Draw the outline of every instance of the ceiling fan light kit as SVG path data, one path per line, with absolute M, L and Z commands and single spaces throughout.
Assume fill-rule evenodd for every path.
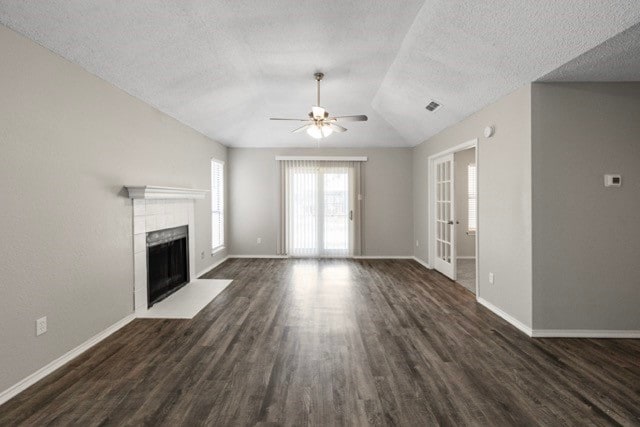
M 320 139 L 328 137 L 334 132 L 342 133 L 348 130 L 336 122 L 357 121 L 368 121 L 367 115 L 343 116 L 330 116 L 328 112 L 320 105 L 320 81 L 325 77 L 323 73 L 318 72 L 314 74 L 315 79 L 317 83 L 317 101 L 315 106 L 312 106 L 312 111 L 308 113 L 309 119 L 303 119 L 273 118 L 269 120 L 299 121 L 306 122 L 306 124 L 292 131 L 294 133 L 305 131 L 310 136 L 315 139 Z

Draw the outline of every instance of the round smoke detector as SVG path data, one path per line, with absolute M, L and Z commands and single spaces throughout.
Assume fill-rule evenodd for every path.
M 495 134 L 495 130 L 494 126 L 486 126 L 484 130 L 484 135 L 486 138 L 490 138 L 491 137 Z

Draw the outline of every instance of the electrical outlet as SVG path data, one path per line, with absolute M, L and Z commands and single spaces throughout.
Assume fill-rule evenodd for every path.
M 36 320 L 36 336 L 42 335 L 43 334 L 47 332 L 47 318 L 46 316 Z
M 262 243 L 262 239 L 263 238 L 259 237 L 257 239 L 257 244 L 261 244 Z
M 490 272 L 489 275 L 489 282 L 490 284 L 494 284 L 494 273 Z
M 201 253 L 201 259 L 204 259 L 205 255 L 205 253 L 203 250 Z
M 416 240 L 416 247 L 419 247 L 419 240 Z

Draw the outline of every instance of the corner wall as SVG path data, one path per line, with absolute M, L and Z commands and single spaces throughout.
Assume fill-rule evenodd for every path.
M 640 330 L 640 83 L 556 83 L 532 85 L 533 114 L 533 310 L 534 328 L 538 330 L 584 330 L 609 331 Z M 622 173 L 622 188 L 604 188 L 603 177 L 607 173 Z
M 2 244 L 0 248 L 0 349 L 0 393 L 133 312 L 133 272 L 132 205 L 122 185 L 159 185 L 210 189 L 210 156 L 226 160 L 226 148 L 1 25 L 0 50 L 4 59 L 0 62 L 0 176 Z M 210 254 L 210 203 L 208 199 L 196 201 L 195 215 L 196 229 L 196 270 L 200 271 L 217 261 Z M 48 316 L 48 333 L 35 337 L 35 319 Z
M 532 327 L 532 281 L 531 154 L 531 85 L 519 89 L 426 141 L 414 148 L 413 165 L 414 241 L 418 240 L 419 246 L 414 248 L 416 257 L 425 262 L 429 261 L 428 234 L 428 157 L 478 137 L 479 227 L 479 251 L 478 255 L 479 270 L 479 288 L 478 297 L 515 319 L 524 329 Z M 483 129 L 488 125 L 495 125 L 496 134 L 490 139 L 483 138 Z M 488 281 L 489 272 L 495 273 L 495 282 L 492 286 Z

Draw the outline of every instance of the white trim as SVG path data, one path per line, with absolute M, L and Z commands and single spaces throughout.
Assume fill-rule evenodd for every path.
M 479 303 L 494 313 L 499 316 L 512 325 L 530 337 L 532 336 L 532 329 L 523 323 L 496 306 L 481 297 L 477 297 L 477 302 Z
M 476 147 L 478 143 L 478 138 L 472 139 L 434 154 L 429 156 L 428 159 L 431 160 L 440 157 L 444 155 L 451 154 L 471 148 Z
M 445 150 L 428 156 L 427 161 L 428 168 L 427 172 L 428 204 L 427 214 L 428 246 L 428 265 L 434 265 L 435 257 L 435 231 L 432 219 L 434 215 L 434 202 L 435 184 L 433 179 L 433 164 L 434 160 L 445 155 L 455 153 L 466 149 L 475 148 L 476 180 L 476 217 L 477 225 L 475 243 L 476 256 L 478 260 L 475 264 L 476 275 L 475 280 L 476 295 L 480 296 L 479 277 L 479 264 L 480 218 L 480 194 L 479 190 L 480 186 L 479 138 L 475 138 Z
M 301 259 L 308 258 L 318 259 L 327 258 L 335 258 L 333 257 L 292 257 L 285 255 L 228 255 L 227 259 L 228 258 L 241 258 L 246 259 L 255 258 L 276 259 L 297 258 Z M 414 256 L 409 255 L 405 256 L 361 256 L 343 257 L 343 259 L 416 259 Z M 417 261 L 426 266 L 428 266 L 421 261 Z
M 360 256 L 356 256 L 350 257 L 353 259 L 414 259 L 414 257 L 412 256 L 372 256 L 358 255 Z
M 211 255 L 213 255 L 223 251 L 226 250 L 226 246 L 223 244 L 211 249 Z
M 128 197 L 132 199 L 204 199 L 205 195 L 210 191 L 208 190 L 171 187 L 151 186 L 145 185 L 147 186 L 125 186 L 128 192 Z
M 89 339 L 83 343 L 41 368 L 4 391 L 0 393 L 0 405 L 6 402 L 18 394 L 72 360 L 120 329 L 135 319 L 135 314 L 130 314 Z
M 456 259 L 471 259 L 475 260 L 477 258 L 474 256 L 457 256 Z
M 228 255 L 228 258 L 238 258 L 247 259 L 254 258 L 273 259 L 282 259 L 289 258 L 288 256 L 284 255 Z
M 197 274 L 196 278 L 198 278 L 204 274 L 208 273 L 210 271 L 223 263 L 228 260 L 229 257 L 225 257 L 215 262 L 201 271 Z
M 640 330 L 569 330 L 555 329 L 537 330 L 533 329 L 532 337 L 565 338 L 621 338 L 636 339 L 640 338 Z
M 430 265 L 422 260 L 415 256 L 414 255 L 413 260 L 414 260 L 426 268 L 430 270 L 432 269 Z
M 326 161 L 359 161 L 366 162 L 369 158 L 366 156 L 276 156 L 275 159 L 277 161 L 291 161 L 295 160 Z

